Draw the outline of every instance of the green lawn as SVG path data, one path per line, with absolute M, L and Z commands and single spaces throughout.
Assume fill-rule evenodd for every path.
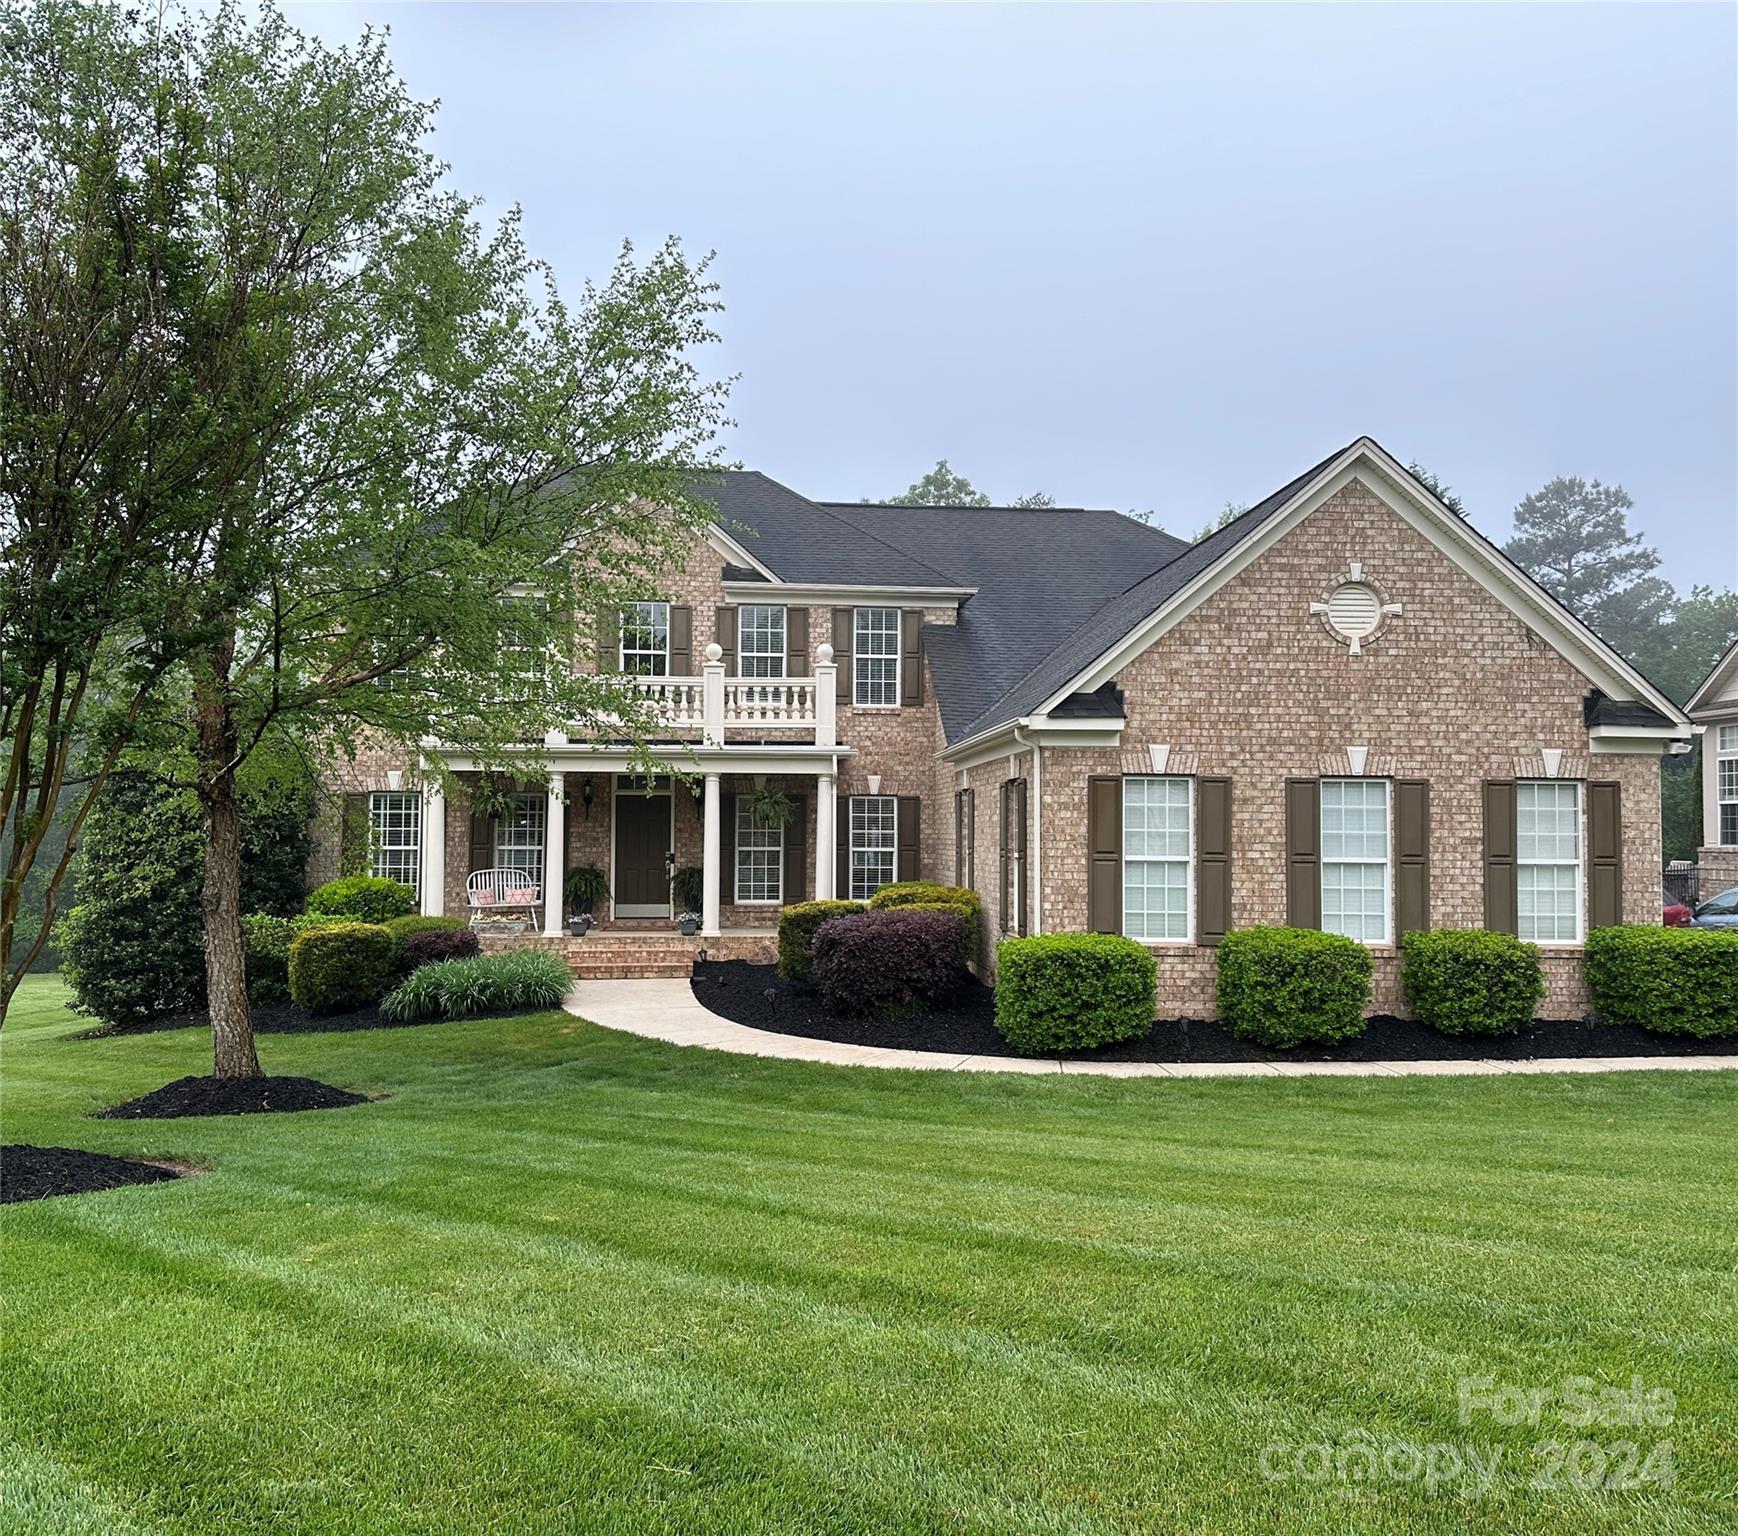
M 1734 1284 L 1737 1077 L 1722 1073 L 1478 1079 L 1131 1081 L 844 1070 L 687 1051 L 610 1033 L 564 1016 L 263 1040 L 266 1067 L 390 1096 L 343 1112 L 167 1122 L 93 1121 L 84 1113 L 208 1066 L 206 1039 L 192 1032 L 78 1043 L 57 982 L 31 981 L 3 1034 L 3 1138 L 190 1160 L 211 1172 L 175 1183 L 0 1208 L 0 1441 L 10 1532 L 1056 1532 L 1675 1532 L 1729 1530 L 1738 1514 L 1738 1285 Z M 1670 1388 L 1678 1401 L 1669 1429 L 1459 1423 L 1457 1380 L 1551 1388 L 1573 1376 Z M 1357 1436 L 1500 1452 L 1494 1491 L 1420 1487 L 1404 1445 L 1378 1483 L 1263 1478 L 1262 1450 Z M 1526 1486 L 1540 1440 L 1672 1441 L 1676 1491 L 1549 1491 Z

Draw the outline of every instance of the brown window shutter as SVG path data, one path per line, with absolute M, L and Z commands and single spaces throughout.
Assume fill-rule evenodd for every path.
M 834 662 L 839 670 L 839 697 L 841 702 L 848 704 L 854 701 L 853 645 L 854 641 L 854 609 L 849 607 L 832 609 L 832 643 L 834 651 Z
M 470 819 L 469 858 L 468 874 L 493 867 L 494 858 L 495 824 L 494 818 L 485 812 L 473 809 Z
M 1018 854 L 1018 875 L 1015 899 L 1016 931 L 1022 937 L 1029 933 L 1029 910 L 1030 890 L 1033 882 L 1029 850 L 1030 811 L 1028 790 L 1030 781 L 1021 778 L 1015 784 L 1015 844 Z
M 836 837 L 834 876 L 834 895 L 839 899 L 849 899 L 851 890 L 850 877 L 850 836 L 852 797 L 844 796 L 838 798 L 835 811 Z
M 809 609 L 805 607 L 791 607 L 786 609 L 786 649 L 785 674 L 789 677 L 804 677 L 812 675 L 809 657 Z
M 1320 928 L 1320 788 L 1317 779 L 1287 779 L 1286 786 L 1287 861 L 1287 924 L 1292 927 Z
M 1485 865 L 1484 926 L 1489 931 L 1515 934 L 1518 930 L 1516 783 L 1511 780 L 1487 780 L 1484 785 L 1484 861 Z
M 1621 785 L 1614 781 L 1588 782 L 1586 789 L 1588 799 L 1587 832 L 1589 851 L 1588 929 L 1620 924 L 1623 920 Z
M 897 834 L 896 879 L 902 881 L 913 881 L 921 879 L 920 833 L 921 800 L 914 796 L 897 797 Z
M 1429 880 L 1430 876 L 1430 787 L 1427 780 L 1397 780 L 1394 786 L 1395 804 L 1395 893 L 1397 938 L 1414 931 L 1428 931 L 1430 924 Z
M 600 673 L 615 673 L 620 671 L 620 612 L 616 611 L 600 618 L 597 636 L 597 668 Z
M 732 903 L 736 898 L 736 834 L 738 797 L 735 793 L 721 792 L 720 883 L 721 902 Z
M 669 619 L 670 676 L 686 677 L 694 675 L 692 635 L 692 608 L 685 605 L 671 605 Z
M 1087 811 L 1089 851 L 1087 925 L 1089 931 L 1101 933 L 1120 933 L 1122 884 L 1121 843 L 1122 782 L 1117 776 L 1093 776 L 1087 782 Z
M 342 874 L 367 873 L 370 833 L 370 796 L 368 792 L 346 792 L 343 797 L 340 826 L 339 869 Z
M 725 667 L 727 676 L 736 674 L 738 666 L 738 611 L 734 606 L 720 605 L 715 610 L 715 640 L 722 650 L 722 661 Z
M 967 881 L 966 840 L 969 834 L 966 805 L 967 790 L 961 789 L 955 793 L 954 858 L 954 885 L 963 887 Z
M 1229 777 L 1202 777 L 1197 780 L 1197 855 L 1196 943 L 1205 946 L 1217 946 L 1230 930 L 1231 906 L 1232 789 Z
M 807 900 L 807 797 L 792 795 L 793 811 L 790 819 L 783 828 L 783 877 L 781 895 L 781 905 Z
M 1011 806 L 1010 783 L 1004 780 L 999 792 L 998 819 L 998 846 L 999 866 L 998 889 L 998 919 L 1000 932 L 1005 935 L 1012 931 L 1011 875 L 1012 863 L 1011 830 L 1012 810 Z
M 924 659 L 921 633 L 924 616 L 920 610 L 903 610 L 901 616 L 901 704 L 908 706 L 920 705 L 923 701 L 923 671 Z

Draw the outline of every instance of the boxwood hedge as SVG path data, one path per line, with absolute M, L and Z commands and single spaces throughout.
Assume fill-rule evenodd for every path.
M 1348 937 L 1309 929 L 1258 926 L 1227 934 L 1217 950 L 1217 1003 L 1224 1025 L 1236 1036 L 1273 1048 L 1287 1048 L 1310 1042 L 1330 1042 L 1357 1036 L 1365 1027 L 1363 1012 L 1369 1001 L 1372 961 L 1368 949 Z
M 1627 925 L 1595 929 L 1587 938 L 1583 964 L 1596 1015 L 1604 1023 L 1632 1025 L 1665 1033 L 1705 1037 L 1738 1033 L 1738 934 L 1714 930 Z
M 1480 930 L 1438 930 L 1407 933 L 1402 939 L 1402 986 L 1410 1007 L 1426 1025 L 1452 1035 L 1500 1035 L 1516 1033 L 1531 1021 L 1546 991 L 1538 947 L 1509 934 Z
M 1110 934 L 1060 933 L 1004 940 L 997 947 L 995 1027 L 1018 1052 L 1035 1053 L 1087 1049 L 1144 1036 L 1152 1027 L 1156 1011 L 1156 968 L 1153 956 L 1134 940 Z

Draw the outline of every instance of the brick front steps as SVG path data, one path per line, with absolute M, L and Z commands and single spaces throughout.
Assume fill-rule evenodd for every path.
M 696 959 L 742 959 L 768 963 L 777 957 L 773 933 L 728 933 L 714 938 L 685 937 L 669 928 L 615 927 L 594 928 L 584 939 L 527 935 L 483 939 L 484 952 L 495 953 L 518 948 L 546 948 L 564 957 L 576 980 L 689 979 Z

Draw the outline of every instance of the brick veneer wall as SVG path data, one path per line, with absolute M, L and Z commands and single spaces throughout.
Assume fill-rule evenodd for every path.
M 1121 749 L 1045 749 L 1042 766 L 1043 889 L 1039 896 L 1044 931 L 1084 928 L 1086 921 L 1086 781 L 1091 774 L 1150 773 L 1148 744 L 1167 744 L 1171 773 L 1229 775 L 1233 782 L 1233 926 L 1285 922 L 1285 778 L 1347 774 L 1347 745 L 1368 746 L 1367 773 L 1431 781 L 1431 919 L 1434 927 L 1477 927 L 1483 919 L 1482 781 L 1494 777 L 1543 777 L 1541 747 L 1564 749 L 1560 777 L 1614 779 L 1622 784 L 1625 919 L 1657 923 L 1660 910 L 1659 762 L 1654 756 L 1590 755 L 1581 711 L 1588 680 L 1363 486 L 1353 482 L 1141 655 L 1119 677 L 1129 718 Z M 1308 611 L 1351 560 L 1404 612 L 1357 658 Z M 1157 945 L 1162 1012 L 1200 1016 L 1213 1012 L 1214 951 L 1191 946 Z M 1586 1008 L 1577 952 L 1548 951 L 1546 1015 L 1575 1016 Z M 1376 950 L 1375 1011 L 1400 1012 L 1398 955 L 1390 948 Z

